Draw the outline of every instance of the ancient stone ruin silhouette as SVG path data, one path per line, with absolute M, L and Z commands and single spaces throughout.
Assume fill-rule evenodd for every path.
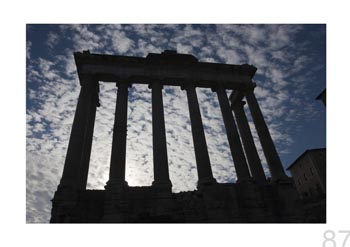
M 72 223 L 155 222 L 204 222 L 230 222 L 234 223 L 255 222 L 322 222 L 326 220 L 319 215 L 306 216 L 292 181 L 285 173 L 254 93 L 255 84 L 252 80 L 257 68 L 248 64 L 234 65 L 200 62 L 194 56 L 166 50 L 160 54 L 149 53 L 146 58 L 124 56 L 92 54 L 88 51 L 74 53 L 81 89 L 73 123 L 62 178 L 53 199 L 51 223 L 59 223 L 68 222 Z M 164 85 L 177 86 L 186 91 L 187 96 L 198 176 L 197 190 L 188 192 L 172 193 L 172 184 L 169 177 L 162 91 Z M 130 187 L 125 180 L 128 89 L 133 83 L 148 84 L 152 92 L 153 157 L 154 179 L 152 186 Z M 90 190 L 86 189 L 96 109 L 99 104 L 99 81 L 115 83 L 118 87 L 109 178 L 104 190 Z M 210 88 L 217 93 L 229 144 L 237 175 L 237 183 L 219 184 L 213 176 L 195 87 Z M 246 99 L 272 178 L 267 180 L 261 164 L 244 109 L 243 97 Z M 227 88 L 234 91 L 228 99 L 226 92 Z

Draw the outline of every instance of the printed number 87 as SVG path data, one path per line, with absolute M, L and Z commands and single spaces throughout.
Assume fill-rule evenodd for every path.
M 323 247 L 336 247 L 337 245 L 335 239 L 336 235 L 334 231 L 330 230 L 328 230 L 324 232 L 323 237 L 324 235 Z M 339 233 L 345 233 L 346 235 L 342 243 L 341 247 L 346 247 L 346 243 L 350 235 L 350 231 L 348 231 L 340 230 Z

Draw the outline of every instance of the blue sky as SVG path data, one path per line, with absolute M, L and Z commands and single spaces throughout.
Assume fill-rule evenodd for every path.
M 27 53 L 26 104 L 27 136 L 26 141 L 27 177 L 26 183 L 27 195 L 27 222 L 49 222 L 52 197 L 61 177 L 73 118 L 79 90 L 79 86 L 72 52 L 87 50 L 94 53 L 140 56 L 145 56 L 152 51 L 158 53 L 166 49 L 176 50 L 180 53 L 190 53 L 197 57 L 200 61 L 239 64 L 247 63 L 256 66 L 258 70 L 254 80 L 257 84 L 255 92 L 285 169 L 306 149 L 326 147 L 326 110 L 322 103 L 314 99 L 326 86 L 326 25 L 27 25 Z M 165 87 L 163 93 L 168 149 L 170 177 L 172 181 L 174 192 L 195 189 L 197 176 L 187 102 L 185 92 L 176 87 Z M 147 86 L 134 84 L 129 93 L 127 156 L 126 178 L 131 186 L 150 185 L 153 179 L 152 162 L 151 94 Z M 216 95 L 211 90 L 197 88 L 206 137 L 214 176 L 220 182 L 234 182 L 236 176 Z M 100 96 L 101 106 L 97 111 L 88 184 L 89 189 L 102 189 L 108 179 L 108 175 L 116 94 L 115 84 L 100 83 Z M 260 156 L 267 174 L 266 163 L 253 124 L 250 122 Z M 251 119 L 246 108 L 247 118 Z

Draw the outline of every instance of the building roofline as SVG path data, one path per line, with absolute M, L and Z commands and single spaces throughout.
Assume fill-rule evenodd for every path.
M 308 153 L 319 150 L 326 150 L 326 148 L 317 148 L 313 149 L 308 149 L 303 152 L 290 166 L 286 168 L 286 170 L 290 170 L 292 166 L 293 166 L 304 156 Z
M 322 99 L 322 95 L 326 93 L 326 88 L 314 99 L 318 100 Z

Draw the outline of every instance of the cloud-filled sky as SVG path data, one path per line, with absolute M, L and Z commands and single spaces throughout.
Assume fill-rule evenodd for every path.
M 166 49 L 177 50 L 178 53 L 189 53 L 197 57 L 199 61 L 238 64 L 253 64 L 258 70 L 254 80 L 257 84 L 255 93 L 285 168 L 289 166 L 305 149 L 325 147 L 326 112 L 322 103 L 314 99 L 326 86 L 326 25 L 27 25 L 27 41 L 26 116 L 27 124 L 26 151 L 27 175 L 26 184 L 27 222 L 48 222 L 50 217 L 51 200 L 61 177 L 73 118 L 80 88 L 72 52 L 88 50 L 92 53 L 112 54 L 144 57 L 150 52 L 159 53 Z M 163 92 L 167 143 L 170 175 L 174 192 L 192 190 L 196 187 L 197 175 L 186 94 L 180 88 L 165 86 Z M 151 92 L 146 85 L 134 84 L 129 93 L 128 118 L 127 161 L 126 178 L 130 186 L 152 185 L 153 176 Z M 114 83 L 100 83 L 100 106 L 97 110 L 87 189 L 103 189 L 108 177 L 112 138 L 112 131 L 117 88 Z M 234 182 L 236 178 L 234 166 L 228 144 L 216 94 L 209 89 L 197 89 L 213 173 L 218 182 Z M 260 156 L 267 174 L 267 166 L 248 110 L 245 108 Z

